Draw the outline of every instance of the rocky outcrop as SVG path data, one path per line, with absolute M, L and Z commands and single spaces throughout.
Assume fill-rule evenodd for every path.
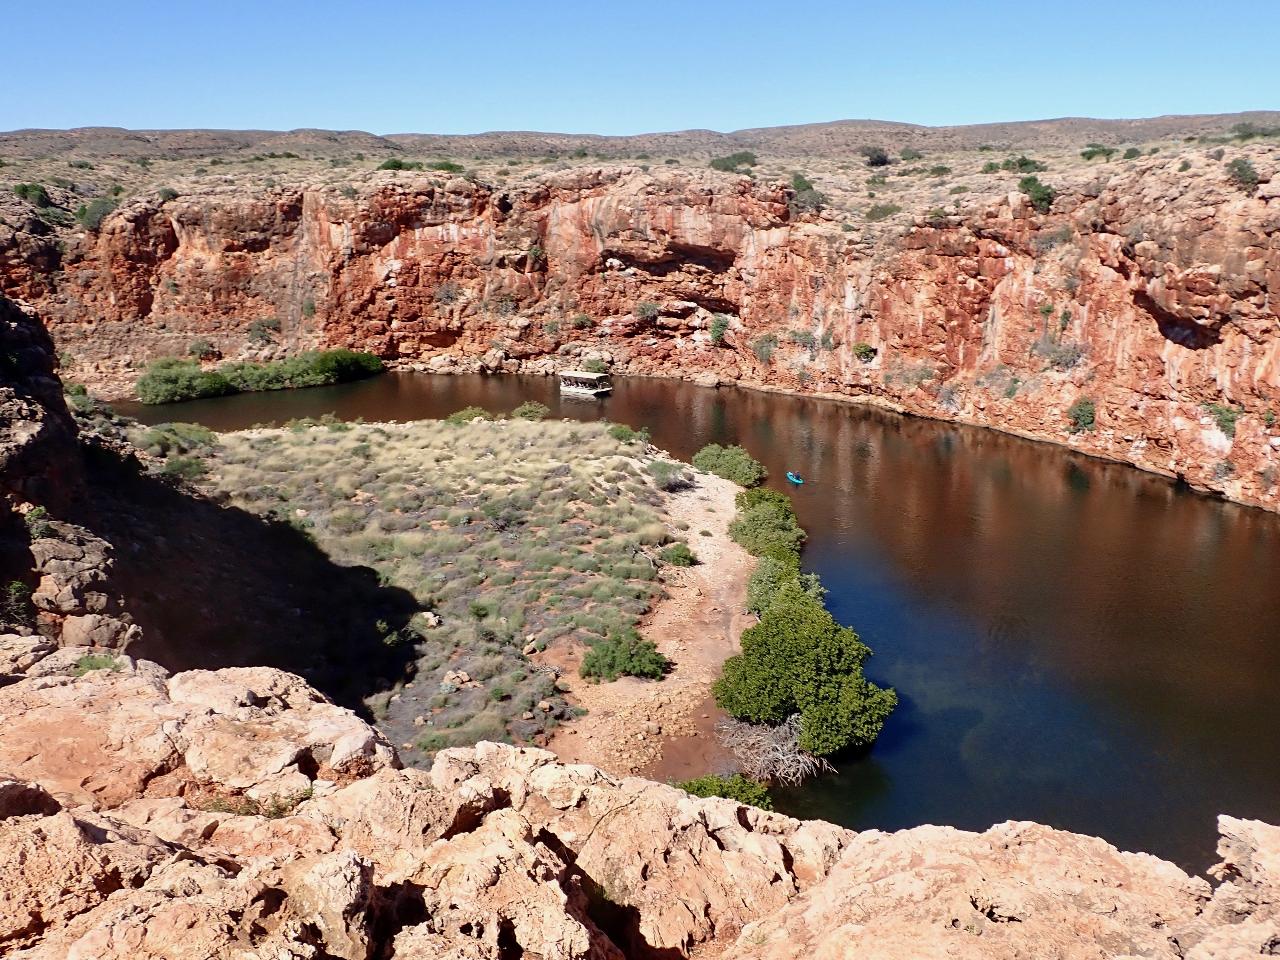
M 76 376 L 118 393 L 129 390 L 141 362 L 207 339 L 224 357 L 265 356 L 325 344 L 357 346 L 418 369 L 547 372 L 585 356 L 604 356 L 619 371 L 737 383 L 883 404 L 896 409 L 995 427 L 1138 465 L 1251 504 L 1280 507 L 1280 333 L 1275 306 L 1280 273 L 1280 150 L 1252 144 L 1236 150 L 1257 169 L 1262 184 L 1250 195 L 1231 182 L 1222 163 L 1201 151 L 1149 156 L 1129 163 L 1068 168 L 1050 178 L 1058 194 L 1047 214 L 1035 211 L 1022 193 L 974 193 L 907 226 L 796 212 L 789 186 L 708 172 L 585 167 L 533 176 L 507 189 L 461 178 L 368 174 L 356 187 L 313 184 L 133 201 L 68 245 L 55 289 L 8 270 L 6 289 L 39 298 L 57 340 L 77 359 Z
M 886 835 L 800 821 L 637 779 L 615 779 L 591 767 L 559 764 L 551 753 L 487 744 L 441 752 L 431 772 L 399 769 L 393 751 L 376 732 L 290 675 L 263 667 L 166 675 L 158 666 L 124 660 L 80 677 L 36 676 L 0 689 L 0 772 L 0 952 L 26 960 L 186 958 L 452 958 L 795 957 L 1232 957 L 1274 952 L 1280 921 L 1280 829 L 1223 817 L 1217 888 L 1151 856 L 1122 853 L 1101 841 L 1018 822 L 978 834 L 930 826 Z

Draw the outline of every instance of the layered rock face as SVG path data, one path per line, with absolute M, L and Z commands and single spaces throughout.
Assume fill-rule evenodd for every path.
M 79 678 L 50 673 L 0 688 L 6 734 L 0 745 L 0 953 L 29 960 L 184 958 L 407 958 L 838 957 L 1244 957 L 1274 952 L 1280 942 L 1280 829 L 1223 817 L 1218 889 L 1150 856 L 1120 853 L 1102 841 L 1023 823 L 1002 824 L 980 835 L 931 826 L 887 835 L 803 822 L 637 779 L 616 780 L 590 767 L 561 765 L 547 752 L 487 744 L 441 752 L 431 772 L 403 770 L 381 735 L 289 674 L 259 667 L 167 675 L 153 664 L 124 659 Z
M 621 167 L 550 172 L 505 190 L 462 179 L 374 174 L 355 188 L 314 185 L 133 201 L 67 248 L 57 276 L 8 265 L 4 281 L 9 291 L 38 299 L 57 341 L 79 361 L 74 375 L 118 393 L 127 392 L 143 360 L 185 352 L 195 338 L 209 340 L 227 357 L 265 355 L 325 344 L 363 348 L 423 370 L 549 371 L 585 356 L 604 356 L 620 371 L 738 383 L 876 402 L 914 413 L 981 424 L 1078 447 L 1266 507 L 1280 507 L 1280 333 L 1275 306 L 1280 277 L 1280 151 L 1245 147 L 1263 182 L 1252 196 L 1233 184 L 1219 162 L 1153 156 L 1105 171 L 1082 166 L 1053 177 L 1058 196 L 1049 213 L 1037 213 L 1021 193 L 975 197 L 961 212 L 932 214 L 911 226 L 844 223 L 794 211 L 789 187 L 707 172 L 651 172 Z M 1080 399 L 1093 403 L 1093 421 L 1067 413 Z M 1223 428 L 1210 403 L 1227 410 Z

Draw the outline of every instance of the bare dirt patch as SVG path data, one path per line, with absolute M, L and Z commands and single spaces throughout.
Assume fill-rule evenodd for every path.
M 728 526 L 734 515 L 734 498 L 740 487 L 719 477 L 698 474 L 696 488 L 670 496 L 666 519 L 686 536 L 700 563 L 688 568 L 666 568 L 666 595 L 640 625 L 640 633 L 673 662 L 673 669 L 661 682 L 626 677 L 612 683 L 590 683 L 576 672 L 582 649 L 557 643 L 538 658 L 560 670 L 560 685 L 570 701 L 588 712 L 556 730 L 548 746 L 567 761 L 589 763 L 616 774 L 642 773 L 654 779 L 681 780 L 729 767 L 729 760 L 716 743 L 712 728 L 718 715 L 710 691 L 725 659 L 737 652 L 742 631 L 755 619 L 745 612 L 746 584 L 756 561 L 728 537 Z

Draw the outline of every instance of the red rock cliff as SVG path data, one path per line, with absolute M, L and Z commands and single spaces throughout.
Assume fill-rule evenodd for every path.
M 1193 175 L 1174 174 L 1178 157 L 1150 157 L 1106 171 L 1083 167 L 1055 179 L 1059 194 L 1048 213 L 1037 213 L 1020 193 L 973 198 L 962 213 L 937 213 L 908 227 L 869 223 L 859 227 L 789 212 L 787 188 L 708 172 L 581 168 L 532 178 L 505 190 L 458 178 L 373 174 L 359 189 L 312 185 L 134 201 L 69 245 L 57 275 L 17 268 L 40 252 L 11 247 L 4 281 L 12 293 L 37 298 L 59 345 L 79 361 L 71 376 L 125 392 L 142 362 L 206 338 L 226 356 L 264 356 L 324 343 L 364 348 L 424 370 L 550 371 L 580 356 L 603 355 L 619 371 L 696 378 L 867 400 L 926 415 L 995 427 L 1124 461 L 1251 503 L 1280 509 L 1280 329 L 1275 306 L 1280 277 L 1280 151 L 1250 147 L 1263 183 L 1252 196 L 1231 184 L 1221 166 L 1198 159 Z

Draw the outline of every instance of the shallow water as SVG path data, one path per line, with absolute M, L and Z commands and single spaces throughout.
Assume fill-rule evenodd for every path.
M 867 672 L 898 689 L 902 702 L 869 758 L 843 764 L 839 774 L 776 796 L 782 811 L 858 827 L 892 829 L 932 822 L 979 830 L 1005 819 L 1026 819 L 1104 837 L 1122 848 L 1151 851 L 1198 870 L 1212 862 L 1217 812 L 1280 822 L 1280 517 L 1199 496 L 1157 477 L 1018 438 L 831 402 L 641 378 L 618 379 L 614 395 L 603 401 L 561 400 L 545 378 L 405 375 L 328 388 L 245 395 L 152 408 L 118 403 L 117 410 L 146 421 L 193 420 L 224 430 L 331 412 L 348 419 L 397 420 L 441 416 L 472 403 L 503 412 L 530 398 L 547 403 L 558 417 L 604 418 L 652 428 L 654 442 L 685 459 L 707 442 L 740 442 L 769 467 L 772 486 L 790 489 L 810 538 L 804 564 L 822 576 L 834 614 L 857 629 L 876 652 Z M 808 479 L 798 490 L 781 479 L 789 468 Z

